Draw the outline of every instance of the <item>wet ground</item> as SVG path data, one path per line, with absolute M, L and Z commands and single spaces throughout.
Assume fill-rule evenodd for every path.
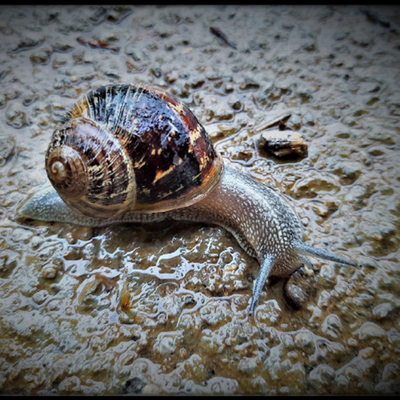
M 266 6 L 126 7 L 90 6 L 1 6 L 0 25 L 0 392 L 11 394 L 162 394 L 166 393 L 359 394 L 400 394 L 400 274 L 399 263 L 400 223 L 400 8 L 379 6 Z M 293 309 L 282 296 L 284 280 L 276 280 L 264 288 L 255 316 L 246 315 L 258 264 L 220 227 L 188 224 L 123 225 L 96 229 L 56 223 L 22 221 L 16 216 L 19 207 L 47 182 L 43 159 L 51 133 L 74 101 L 91 88 L 118 81 L 156 84 L 168 90 L 189 106 L 208 131 L 216 148 L 227 162 L 263 183 L 277 187 L 299 214 L 305 227 L 305 242 L 363 264 L 359 270 L 313 259 L 317 271 L 309 302 L 299 310 Z M 308 157 L 296 160 L 282 160 L 260 153 L 254 141 L 257 129 L 286 111 L 292 114 L 287 125 L 302 134 L 308 145 Z M 209 29 L 218 28 L 227 36 L 228 44 Z

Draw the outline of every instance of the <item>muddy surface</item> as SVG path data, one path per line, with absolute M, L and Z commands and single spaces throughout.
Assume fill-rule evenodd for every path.
M 400 8 L 375 6 L 217 7 L 0 6 L 0 392 L 11 394 L 163 394 L 167 393 L 360 394 L 400 394 L 400 271 L 399 267 L 400 217 Z M 188 224 L 123 225 L 96 229 L 63 224 L 18 220 L 17 209 L 47 182 L 43 159 L 50 136 L 68 108 L 88 89 L 118 81 L 156 84 L 168 90 L 189 106 L 208 131 L 216 147 L 227 162 L 264 183 L 278 188 L 299 214 L 305 227 L 305 242 L 363 264 L 359 269 L 313 259 L 316 279 L 306 306 L 296 310 L 284 300 L 285 280 L 275 280 L 265 287 L 254 316 L 247 315 L 252 287 L 259 268 L 226 231 L 219 227 Z M 292 114 L 286 125 L 301 133 L 308 145 L 308 156 L 298 160 L 283 160 L 259 153 L 254 136 L 265 123 L 288 111 Z

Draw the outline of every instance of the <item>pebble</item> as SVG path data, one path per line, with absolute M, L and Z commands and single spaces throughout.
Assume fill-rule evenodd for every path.
M 271 129 L 260 134 L 257 143 L 258 147 L 261 149 L 271 153 L 277 157 L 305 157 L 307 154 L 308 147 L 303 137 L 299 132 L 288 130 L 275 130 Z
M 308 276 L 300 270 L 296 270 L 290 277 L 286 282 L 284 288 L 284 294 L 285 298 L 294 308 L 298 309 L 305 305 L 313 289 L 315 280 L 314 276 Z
M 57 269 L 53 267 L 44 267 L 42 271 L 42 277 L 46 279 L 53 279 L 56 277 L 57 273 Z

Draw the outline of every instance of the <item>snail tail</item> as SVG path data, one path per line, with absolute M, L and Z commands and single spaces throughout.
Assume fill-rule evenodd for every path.
M 260 270 L 259 275 L 255 281 L 254 286 L 252 299 L 251 304 L 249 310 L 249 315 L 252 315 L 257 302 L 261 293 L 263 287 L 274 264 L 273 256 L 267 255 L 263 262 L 262 262 Z
M 299 241 L 295 241 L 293 244 L 298 253 L 305 255 L 309 255 L 339 263 L 356 267 L 361 266 L 358 264 L 350 261 L 326 251 L 319 249 L 313 247 L 305 244 Z

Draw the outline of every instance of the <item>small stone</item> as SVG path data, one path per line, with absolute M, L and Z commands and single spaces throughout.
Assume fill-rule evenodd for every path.
M 280 130 L 267 130 L 261 134 L 258 140 L 258 148 L 266 151 L 271 153 L 277 157 L 285 157 L 290 156 L 301 157 L 305 157 L 307 154 L 308 147 L 301 134 L 295 131 L 287 130 L 282 131 Z
M 53 279 L 56 277 L 57 273 L 57 269 L 53 267 L 45 267 L 47 268 L 43 268 L 42 273 L 42 277 L 46 279 Z
M 284 287 L 284 294 L 285 298 L 289 304 L 298 309 L 302 307 L 307 301 L 312 290 L 314 286 L 315 279 L 308 276 L 300 269 L 293 273 L 287 281 Z
M 238 100 L 236 100 L 236 101 L 231 104 L 230 104 L 233 109 L 236 110 L 240 110 L 242 106 L 242 103 Z

